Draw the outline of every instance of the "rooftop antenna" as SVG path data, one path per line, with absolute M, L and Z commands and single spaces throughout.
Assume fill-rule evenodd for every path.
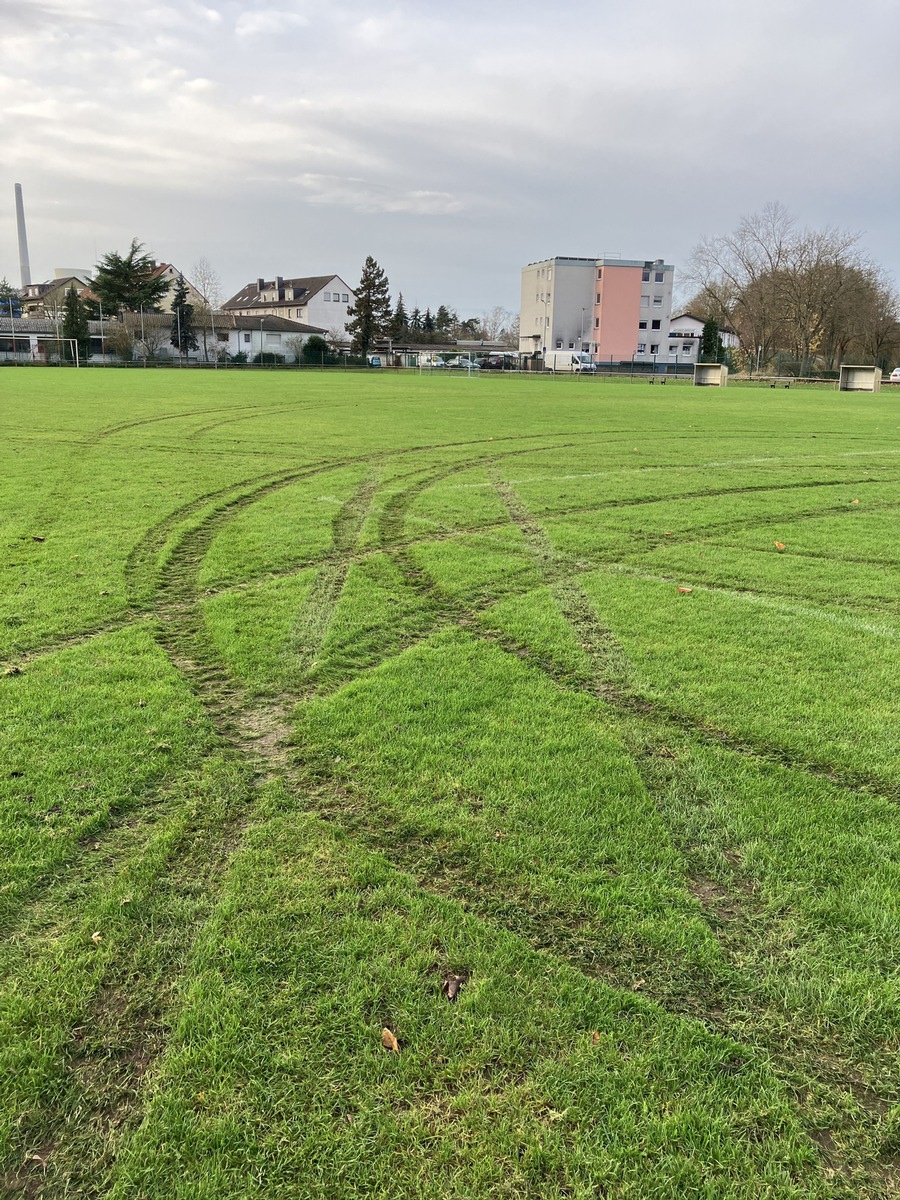
M 21 184 L 15 183 L 15 196 L 20 266 L 21 287 L 25 288 L 31 284 L 31 278 L 28 251 L 23 199 Z

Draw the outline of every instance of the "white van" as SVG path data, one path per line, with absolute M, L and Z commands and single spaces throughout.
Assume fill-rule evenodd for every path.
M 592 362 L 589 354 L 583 351 L 548 351 L 545 355 L 545 367 L 552 373 L 590 373 L 596 371 L 596 364 Z

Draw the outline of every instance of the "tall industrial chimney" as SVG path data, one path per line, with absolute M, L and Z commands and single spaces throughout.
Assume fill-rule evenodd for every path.
M 21 184 L 15 183 L 15 194 L 21 283 L 21 287 L 24 288 L 31 284 L 31 278 L 28 251 L 23 199 Z

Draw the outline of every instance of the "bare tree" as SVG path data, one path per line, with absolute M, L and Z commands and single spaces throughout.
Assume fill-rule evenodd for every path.
M 285 338 L 284 343 L 286 348 L 298 364 L 301 360 L 303 353 L 304 344 L 306 339 L 303 334 L 294 334 Z
M 210 362 L 210 347 L 215 357 L 218 351 L 215 316 L 220 309 L 222 298 L 222 293 L 220 277 L 206 257 L 201 257 L 192 267 L 191 282 L 202 299 L 194 304 L 194 328 L 201 345 L 204 361 Z
M 891 312 L 896 312 L 896 299 L 875 265 L 861 254 L 858 233 L 829 226 L 819 230 L 799 229 L 790 213 L 779 203 L 771 203 L 759 213 L 742 218 L 734 233 L 706 238 L 694 250 L 689 275 L 698 290 L 692 304 L 699 315 L 736 329 L 744 352 L 752 358 L 758 351 L 767 362 L 777 350 L 793 358 L 804 375 L 817 360 L 830 369 L 839 364 L 851 345 L 862 345 L 863 327 L 882 330 L 876 338 L 881 354 L 890 343 Z
M 481 335 L 485 340 L 494 341 L 499 341 L 512 324 L 514 317 L 513 313 L 501 306 L 497 305 L 482 315 L 481 322 Z

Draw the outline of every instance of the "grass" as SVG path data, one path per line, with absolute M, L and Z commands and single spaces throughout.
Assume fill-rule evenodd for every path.
M 900 1193 L 898 705 L 897 426 L 890 399 L 811 391 L 657 389 L 635 381 L 208 373 L 6 371 L 0 596 L 0 847 L 0 1194 L 36 1197 L 434 1197 L 885 1200 Z

